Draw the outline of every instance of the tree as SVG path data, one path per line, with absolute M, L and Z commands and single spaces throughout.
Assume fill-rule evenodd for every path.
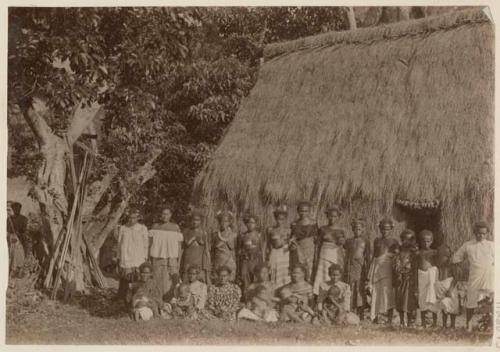
M 133 193 L 156 173 L 153 165 L 163 147 L 175 138 L 181 126 L 172 121 L 159 102 L 159 92 L 177 63 L 184 61 L 189 55 L 187 44 L 199 26 L 198 9 L 164 8 L 11 8 L 9 12 L 9 70 L 8 75 L 9 109 L 11 115 L 19 110 L 32 131 L 38 146 L 39 156 L 32 195 L 40 203 L 43 231 L 53 246 L 66 224 L 74 189 L 68 182 L 71 161 L 78 166 L 80 149 L 87 149 L 81 135 L 97 120 L 102 124 L 99 151 L 94 150 L 98 166 L 95 171 L 87 208 L 92 209 L 86 233 L 92 251 L 96 253 L 107 234 L 116 224 Z M 72 257 L 77 257 L 79 248 L 72 249 Z M 46 106 L 45 114 L 41 112 L 37 105 Z M 83 281 L 76 286 L 83 289 Z

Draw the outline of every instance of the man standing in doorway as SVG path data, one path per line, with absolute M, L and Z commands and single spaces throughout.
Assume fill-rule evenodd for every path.
M 452 263 L 459 263 L 467 259 L 469 263 L 469 277 L 467 287 L 466 316 L 466 325 L 468 331 L 472 331 L 471 321 L 474 311 L 478 306 L 478 302 L 487 297 L 493 300 L 494 262 L 494 243 L 487 239 L 490 231 L 487 222 L 479 221 L 474 226 L 474 234 L 475 238 L 464 243 L 453 256 Z

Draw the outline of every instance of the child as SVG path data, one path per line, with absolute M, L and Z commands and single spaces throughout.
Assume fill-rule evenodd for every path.
M 378 323 L 380 314 L 387 314 L 388 318 L 387 323 L 392 325 L 393 311 L 395 306 L 395 302 L 392 278 L 392 266 L 393 254 L 389 252 L 388 242 L 382 241 L 377 241 L 374 245 L 374 253 L 376 254 L 371 265 L 368 275 L 368 289 L 371 295 L 371 308 L 370 315 L 373 322 Z
M 317 268 L 313 289 L 313 293 L 317 295 L 319 292 L 321 283 L 329 280 L 329 269 L 332 264 L 338 264 L 341 268 L 344 260 L 343 245 L 345 242 L 345 232 L 341 229 L 332 229 L 326 226 L 321 228 L 320 232 L 321 238 L 321 242 Z
M 253 296 L 249 300 L 246 307 L 242 308 L 238 313 L 238 319 L 245 319 L 259 321 L 272 322 L 276 322 L 278 319 L 278 314 L 272 307 L 273 301 L 269 298 L 271 297 L 267 287 L 263 285 L 258 285 L 253 291 Z
M 292 290 L 285 286 L 280 290 L 279 297 L 280 295 L 281 310 L 280 321 L 307 322 L 311 322 L 316 315 L 313 310 L 309 307 L 307 302 L 304 301 L 303 297 L 293 294 Z
M 177 293 L 176 297 L 172 298 L 169 304 L 165 304 L 163 310 L 163 317 L 168 319 L 173 318 L 179 318 L 196 319 L 195 299 L 190 290 L 190 284 L 183 283 L 178 286 Z
M 351 312 L 345 310 L 346 304 L 345 297 L 342 296 L 342 290 L 336 285 L 330 286 L 330 288 L 326 297 L 323 302 L 320 320 L 324 323 L 328 324 L 351 325 L 359 325 L 360 320 L 357 315 Z
M 290 228 L 286 223 L 288 212 L 286 207 L 282 206 L 275 210 L 273 214 L 276 222 L 276 225 L 267 230 L 267 260 L 270 267 L 271 276 L 271 280 L 276 287 L 280 287 L 290 282 L 289 264 L 290 256 L 288 245 L 288 241 L 290 236 Z
M 346 243 L 345 270 L 344 269 L 345 278 L 345 282 L 350 285 L 351 293 L 351 309 L 356 311 L 361 321 L 364 317 L 364 309 L 367 304 L 367 300 L 365 288 L 367 276 L 371 259 L 371 248 L 369 239 L 365 235 L 366 224 L 364 218 L 356 218 L 351 222 L 353 237 L 348 239 Z
M 342 269 L 340 265 L 336 264 L 332 264 L 328 270 L 330 280 L 322 283 L 319 288 L 319 292 L 317 302 L 317 309 L 320 314 L 322 312 L 324 300 L 327 298 L 329 290 L 335 285 L 341 292 L 340 296 L 343 306 L 344 311 L 350 311 L 350 307 L 351 293 L 349 285 L 341 281 L 342 275 Z
M 201 271 L 200 267 L 195 265 L 188 268 L 187 274 L 187 283 L 190 287 L 190 291 L 194 299 L 195 303 L 195 307 L 198 309 L 204 309 L 206 304 L 207 298 L 207 285 L 199 280 L 199 276 Z
M 239 263 L 238 267 L 239 271 L 238 279 L 241 284 L 242 291 L 245 292 L 250 284 L 252 284 L 255 280 L 254 274 L 255 268 L 262 264 L 264 260 L 264 243 L 263 236 L 256 230 L 257 222 L 257 218 L 252 215 L 247 215 L 244 220 L 247 230 L 248 231 L 240 235 L 237 240 L 237 250 Z
M 443 328 L 447 328 L 448 315 L 450 318 L 450 327 L 455 329 L 456 316 L 460 313 L 459 295 L 457 287 L 457 282 L 455 279 L 455 275 L 451 274 L 452 275 L 443 280 L 436 282 L 435 287 L 437 303 L 436 311 L 438 309 L 440 309 L 442 313 Z
M 430 248 L 433 242 L 433 233 L 428 230 L 422 230 L 419 235 L 420 241 L 420 249 L 418 253 L 418 274 L 417 278 L 418 286 L 418 303 L 421 314 L 421 321 L 423 328 L 427 327 L 427 313 L 432 312 L 433 327 L 437 327 L 437 315 L 436 311 L 437 307 L 437 299 L 435 285 L 438 279 L 438 270 L 435 264 L 435 257 L 436 251 Z
M 400 234 L 401 242 L 401 248 L 399 253 L 395 256 L 393 264 L 393 283 L 395 291 L 395 302 L 400 318 L 400 325 L 405 326 L 412 325 L 414 321 L 417 307 L 417 299 L 418 295 L 417 284 L 417 269 L 416 256 L 417 248 L 414 231 L 409 230 L 405 230 Z M 406 322 L 405 319 L 405 312 L 406 314 Z

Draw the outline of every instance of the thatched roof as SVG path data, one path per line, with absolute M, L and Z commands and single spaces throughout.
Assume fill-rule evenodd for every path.
M 375 203 L 379 214 L 389 210 L 396 198 L 412 202 L 424 200 L 437 201 L 441 206 L 444 227 L 450 232 L 453 221 L 467 226 L 474 217 L 492 217 L 493 180 L 494 68 L 494 26 L 482 11 L 469 10 L 403 23 L 353 31 L 327 33 L 294 41 L 270 45 L 264 51 L 267 62 L 262 65 L 258 81 L 249 96 L 243 101 L 235 119 L 209 163 L 198 177 L 195 191 L 210 207 L 219 207 L 226 201 L 239 209 L 248 208 L 259 211 L 277 203 L 292 204 L 303 198 L 317 200 L 320 207 L 331 201 L 352 204 L 355 199 Z

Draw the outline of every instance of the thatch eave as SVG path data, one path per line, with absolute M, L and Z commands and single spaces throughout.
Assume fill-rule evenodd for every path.
M 466 24 L 487 22 L 491 22 L 489 16 L 482 10 L 476 9 L 471 9 L 453 12 L 438 16 L 433 16 L 410 21 L 399 22 L 375 27 L 360 28 L 355 30 L 341 31 L 333 31 L 289 41 L 269 44 L 264 49 L 264 58 L 266 61 L 279 56 L 302 50 L 313 49 L 326 46 L 356 44 L 370 44 L 375 41 L 393 39 L 409 35 L 413 36 L 449 29 Z

